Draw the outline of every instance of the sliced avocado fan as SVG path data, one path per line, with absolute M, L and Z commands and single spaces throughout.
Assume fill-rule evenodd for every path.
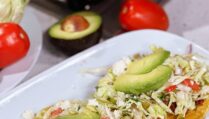
M 62 116 L 60 116 L 54 119 L 100 119 L 99 113 L 98 115 L 96 112 L 91 111 L 88 109 L 84 109 L 81 113 L 68 115 Z
M 127 93 L 138 94 L 146 92 L 153 90 L 155 90 L 161 87 L 167 82 L 170 77 L 172 73 L 172 69 L 170 67 L 161 65 L 159 66 L 150 72 L 145 74 L 136 75 L 130 74 L 122 74 L 121 76 L 117 77 L 115 82 L 114 83 L 114 88 L 118 91 L 124 92 Z
M 161 50 L 163 49 L 159 50 L 150 55 L 147 56 L 139 60 L 137 60 L 133 62 L 128 66 L 127 71 L 126 73 L 129 74 L 144 74 L 149 72 L 156 68 L 156 67 L 160 65 L 170 56 L 170 52 L 165 50 Z

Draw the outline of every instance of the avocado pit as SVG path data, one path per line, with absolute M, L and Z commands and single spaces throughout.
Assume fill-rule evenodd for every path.
M 61 24 L 61 29 L 66 32 L 77 32 L 85 30 L 89 27 L 89 23 L 83 16 L 79 15 L 71 15 L 73 16 L 69 16 L 66 18 L 64 20 Z

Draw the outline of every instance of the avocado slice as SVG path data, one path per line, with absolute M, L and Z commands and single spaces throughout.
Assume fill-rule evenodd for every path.
M 50 37 L 50 40 L 55 46 L 66 54 L 71 55 L 81 51 L 94 45 L 98 43 L 101 37 L 102 33 L 102 19 L 100 15 L 94 12 L 90 11 L 81 11 L 68 16 L 61 20 L 60 21 L 49 28 L 48 33 Z M 68 28 L 66 29 L 63 28 Z
M 137 60 L 133 62 L 128 66 L 127 70 L 127 74 L 144 74 L 149 72 L 156 68 L 156 67 L 160 65 L 170 56 L 170 52 L 165 50 L 160 50 L 156 52 L 154 52 L 154 53 L 143 58 L 139 60 Z
M 148 73 L 144 74 L 137 75 L 127 74 L 122 74 L 121 76 L 117 77 L 115 82 L 114 83 L 114 88 L 118 91 L 124 92 L 127 93 L 138 94 L 146 92 L 153 90 L 155 90 L 159 88 L 165 84 L 170 77 L 172 73 L 172 69 L 170 67 L 162 65 L 160 65 L 152 71 Z
M 57 119 L 100 119 L 99 113 L 98 115 L 96 112 L 93 112 L 87 109 L 85 109 L 85 110 L 78 114 L 72 115 L 58 116 L 60 117 L 54 118 Z

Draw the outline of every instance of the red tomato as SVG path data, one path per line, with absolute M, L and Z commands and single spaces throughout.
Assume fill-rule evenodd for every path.
M 130 30 L 145 29 L 154 29 L 167 30 L 169 25 L 169 21 L 167 16 L 165 12 L 161 6 L 154 2 L 149 0 L 125 0 L 125 1 L 122 5 L 121 12 L 120 10 L 119 20 L 122 27 L 123 28 L 126 30 Z
M 176 85 L 172 85 L 168 87 L 165 89 L 166 92 L 170 92 L 175 90 L 177 87 Z
M 51 112 L 51 117 L 55 117 L 59 115 L 59 114 L 63 112 L 63 111 L 61 108 L 57 108 L 57 109 Z
M 26 33 L 18 24 L 12 23 L 0 23 L 0 69 L 5 67 L 15 62 L 20 59 L 26 55 L 29 49 L 30 45 L 29 39 Z
M 110 118 L 106 116 L 103 116 L 99 119 L 110 119 Z
M 193 91 L 199 91 L 200 90 L 200 86 L 194 81 L 190 79 L 186 79 L 181 83 L 183 84 L 191 88 L 192 88 Z

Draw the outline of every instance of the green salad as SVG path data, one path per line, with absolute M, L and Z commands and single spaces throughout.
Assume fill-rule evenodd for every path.
M 197 107 L 204 105 L 208 98 L 209 90 L 209 66 L 200 60 L 200 56 L 192 54 L 186 54 L 182 55 L 176 54 L 172 54 L 168 51 L 162 48 L 152 47 L 153 53 L 146 55 L 142 54 L 123 58 L 111 66 L 106 73 L 99 81 L 92 99 L 85 101 L 67 100 L 59 102 L 43 109 L 39 112 L 35 114 L 27 110 L 22 116 L 26 119 L 173 119 L 171 116 L 178 119 L 189 119 L 189 115 L 190 111 L 199 109 Z M 204 118 L 207 108 L 198 119 Z

